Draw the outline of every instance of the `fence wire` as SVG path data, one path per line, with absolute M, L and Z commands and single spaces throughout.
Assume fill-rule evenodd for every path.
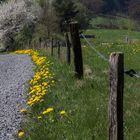
M 108 58 L 107 58 L 96 49 L 93 44 L 90 43 L 82 33 L 81 35 L 87 43 L 89 46 L 89 48 L 90 46 L 92 50 L 93 49 L 100 57 L 101 58 L 106 61 L 109 62 Z
M 131 77 L 133 77 L 140 78 L 140 74 L 137 74 L 135 70 L 131 69 L 130 70 L 126 70 L 123 72 Z
M 104 60 L 105 61 L 109 63 L 109 59 L 106 57 L 101 53 L 94 47 L 96 45 L 91 44 L 86 38 L 84 35 L 84 34 L 81 33 L 81 35 L 87 43 L 91 49 L 95 51 L 98 55 L 98 56 Z M 140 78 L 140 74 L 136 73 L 136 71 L 132 69 L 128 70 L 125 70 L 124 72 L 125 74 L 131 76 L 129 77 L 133 77 Z

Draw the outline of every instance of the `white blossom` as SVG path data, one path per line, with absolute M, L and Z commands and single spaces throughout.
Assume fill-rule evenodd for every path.
M 38 20 L 40 16 L 40 12 L 41 12 L 39 5 L 33 0 L 10 0 L 7 2 L 2 3 L 4 4 L 0 4 L 0 38 L 1 42 L 5 42 L 6 38 L 12 38 L 16 32 L 18 32 L 25 24 L 30 25 L 35 24 Z M 0 48 L 2 44 L 3 43 L 0 43 Z

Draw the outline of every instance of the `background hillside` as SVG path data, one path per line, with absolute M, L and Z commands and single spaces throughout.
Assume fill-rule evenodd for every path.
M 32 46 L 32 47 L 37 45 L 41 42 L 47 43 L 46 40 L 52 37 L 55 38 L 63 38 L 63 34 L 65 31 L 64 25 L 69 22 L 75 20 L 79 21 L 81 29 L 87 29 L 91 28 L 102 29 L 123 29 L 131 31 L 131 30 L 135 30 L 140 31 L 139 23 L 140 15 L 139 16 L 140 10 L 140 4 L 139 0 L 80 0 L 69 0 L 71 1 L 63 0 L 23 0 L 19 1 L 15 0 L 0 0 L 0 16 L 1 14 L 0 21 L 0 51 L 16 50 L 17 48 L 21 48 L 27 46 Z

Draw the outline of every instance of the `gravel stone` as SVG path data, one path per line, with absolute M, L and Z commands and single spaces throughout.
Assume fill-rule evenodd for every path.
M 25 108 L 28 106 L 26 104 L 27 100 L 28 90 L 29 86 L 28 81 L 33 77 L 34 73 L 33 68 L 34 70 L 34 66 L 33 64 L 30 56 L 26 55 L 8 54 L 4 54 L 6 55 L 0 55 L 0 140 L 12 140 L 16 139 L 13 136 L 17 134 L 20 127 L 21 122 L 23 121 L 25 116 L 21 113 L 19 111 L 20 109 Z

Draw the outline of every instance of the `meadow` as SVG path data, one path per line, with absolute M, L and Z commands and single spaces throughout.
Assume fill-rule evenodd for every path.
M 50 56 L 49 49 L 40 51 L 41 55 L 47 57 L 46 64 L 49 61 L 54 64 L 49 65 L 49 71 L 54 74 L 53 79 L 54 83 L 49 89 L 47 93 L 44 97 L 43 101 L 36 104 L 27 110 L 26 121 L 22 125 L 21 129 L 25 131 L 25 137 L 22 139 L 29 140 L 108 140 L 108 111 L 109 89 L 109 67 L 108 62 L 102 60 L 82 39 L 82 44 L 84 67 L 84 78 L 80 80 L 74 77 L 74 71 L 73 60 L 71 65 L 68 65 L 65 61 L 65 48 L 61 52 L 61 58 L 59 61 L 55 53 L 54 57 Z M 89 40 L 95 44 L 96 49 L 102 53 L 105 57 L 109 58 L 110 52 L 123 52 L 125 56 L 125 68 L 129 70 L 129 69 L 133 69 L 140 73 L 140 64 L 139 66 L 140 58 L 139 56 L 140 52 L 140 32 L 131 32 L 131 39 L 137 39 L 136 42 L 125 43 L 124 39 L 125 35 L 128 35 L 128 31 L 122 30 L 118 30 L 96 29 L 94 30 L 87 30 L 86 33 L 94 34 L 97 38 Z M 125 140 L 139 140 L 140 134 L 140 101 L 139 103 L 140 95 L 140 79 L 133 77 L 125 76 L 124 101 L 124 124 Z M 54 108 L 50 112 L 43 114 L 41 112 L 47 108 Z
M 128 37 L 129 41 L 129 42 L 134 43 L 140 43 L 140 32 L 136 31 L 123 30 L 111 29 L 107 30 L 109 29 L 96 29 L 90 30 L 91 29 L 85 31 L 87 32 L 84 33 L 89 34 L 93 34 L 95 35 L 95 39 L 93 41 L 96 43 L 104 43 L 102 42 L 109 43 L 126 43 L 126 37 Z

